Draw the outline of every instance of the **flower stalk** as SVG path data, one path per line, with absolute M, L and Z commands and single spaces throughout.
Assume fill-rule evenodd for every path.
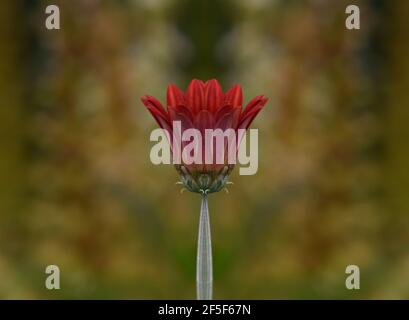
M 201 197 L 201 206 L 199 222 L 198 242 L 197 257 L 196 283 L 197 287 L 197 300 L 211 300 L 212 298 L 213 281 L 212 258 L 211 237 L 210 222 L 208 206 L 208 197 L 207 192 L 202 192 Z

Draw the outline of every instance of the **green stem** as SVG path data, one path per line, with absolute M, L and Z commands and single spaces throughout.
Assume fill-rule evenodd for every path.
M 213 277 L 212 266 L 212 259 L 211 238 L 210 223 L 208 205 L 208 197 L 206 193 L 202 193 L 200 217 L 199 226 L 198 241 L 197 260 L 196 280 L 197 288 L 197 300 L 211 300 L 212 298 Z

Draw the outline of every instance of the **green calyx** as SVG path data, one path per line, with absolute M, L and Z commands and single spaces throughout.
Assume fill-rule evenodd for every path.
M 182 183 L 186 189 L 192 192 L 204 194 L 214 193 L 220 191 L 225 187 L 228 182 L 228 177 L 234 166 L 224 166 L 221 170 L 217 171 L 201 172 L 189 172 L 184 165 L 180 165 L 175 167 L 176 168 L 181 178 Z

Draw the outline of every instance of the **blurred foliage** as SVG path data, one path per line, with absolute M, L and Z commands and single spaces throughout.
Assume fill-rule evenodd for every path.
M 267 0 L 244 1 L 143 0 L 127 1 L 91 0 L 53 1 L 61 9 L 61 31 L 47 31 L 44 26 L 46 1 L 1 1 L 0 8 L 0 130 L 1 134 L 0 181 L 0 298 L 194 298 L 196 238 L 200 202 L 197 195 L 179 192 L 176 170 L 169 166 L 154 166 L 149 159 L 150 146 L 149 135 L 155 124 L 138 99 L 146 92 L 165 99 L 165 88 L 170 81 L 183 86 L 192 78 L 218 78 L 226 87 L 242 82 L 246 100 L 257 94 L 266 94 L 271 100 L 252 126 L 259 128 L 259 172 L 254 176 L 239 176 L 236 169 L 232 179 L 235 183 L 228 193 L 210 196 L 215 280 L 215 298 L 409 298 L 409 198 L 409 131 L 407 123 L 409 116 L 409 54 L 407 21 L 409 2 L 356 0 L 361 9 L 361 31 L 347 31 L 344 26 L 346 1 L 305 0 L 301 1 Z M 61 270 L 61 291 L 48 291 L 44 286 L 46 265 L 57 264 Z M 345 269 L 350 263 L 361 267 L 361 290 L 352 292 L 345 289 Z

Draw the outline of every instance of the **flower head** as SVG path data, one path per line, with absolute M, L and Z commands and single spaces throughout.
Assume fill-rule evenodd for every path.
M 169 85 L 167 91 L 167 104 L 165 109 L 159 101 L 152 96 L 146 95 L 141 99 L 143 103 L 155 119 L 160 127 L 167 131 L 170 141 L 174 156 L 176 147 L 182 149 L 190 142 L 182 140 L 175 134 L 173 123 L 180 122 L 181 134 L 188 129 L 195 129 L 200 132 L 202 137 L 206 137 L 206 129 L 220 129 L 224 132 L 229 129 L 236 134 L 240 131 L 245 131 L 259 112 L 264 106 L 268 100 L 264 95 L 257 96 L 248 103 L 245 108 L 242 108 L 242 91 L 241 86 L 237 84 L 224 93 L 218 81 L 214 79 L 205 82 L 194 79 L 190 83 L 185 93 L 173 84 Z M 188 163 L 183 161 L 175 165 L 181 177 L 182 182 L 188 190 L 195 192 L 203 192 L 207 193 L 220 191 L 225 185 L 229 175 L 235 164 L 229 163 L 227 155 L 229 152 L 236 153 L 240 141 L 236 140 L 232 148 L 226 140 L 221 147 L 211 147 L 211 160 L 215 160 L 218 154 L 223 154 L 223 161 L 206 161 L 206 152 L 201 153 L 199 160 Z

